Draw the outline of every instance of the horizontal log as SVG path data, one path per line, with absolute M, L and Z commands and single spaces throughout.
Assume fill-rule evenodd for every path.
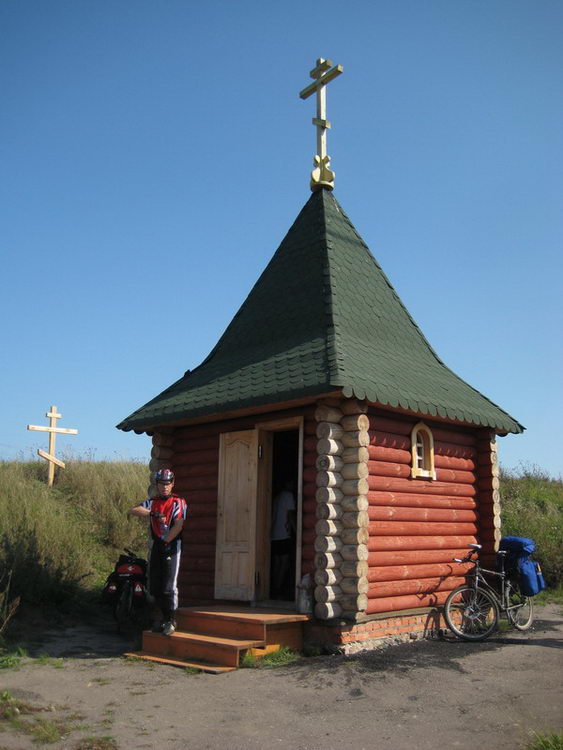
M 367 527 L 369 523 L 369 517 L 368 512 L 364 510 L 365 511 L 351 512 L 344 512 L 341 518 L 342 526 L 348 528 L 358 528 Z
M 343 511 L 341 505 L 337 504 L 329 503 L 316 503 L 316 516 L 319 520 L 323 519 L 330 520 L 337 520 L 341 518 Z
M 411 471 L 410 465 L 370 460 L 368 463 L 369 473 L 372 476 L 397 477 L 407 478 L 410 477 Z
M 429 595 L 441 591 L 449 591 L 466 582 L 465 577 L 448 576 L 446 577 L 437 577 L 419 580 L 415 579 L 387 582 L 377 582 L 369 585 L 368 594 L 368 598 L 372 599 L 384 597 L 402 596 L 411 594 L 422 595 Z
M 338 440 L 324 438 L 317 441 L 317 450 L 318 454 L 338 455 L 342 453 L 344 449 L 343 443 Z
M 369 531 L 367 527 L 355 528 L 344 528 L 340 534 L 340 538 L 343 543 L 347 545 L 367 544 L 369 540 Z
M 188 558 L 185 552 L 182 556 L 181 565 L 181 570 L 184 570 L 188 576 L 193 571 L 210 571 L 213 575 L 215 568 L 215 558 L 203 557 L 202 558 L 191 556 Z
M 207 529 L 216 530 L 217 518 L 216 514 L 202 513 L 195 513 L 191 508 L 184 524 L 184 537 L 188 533 L 194 533 L 194 530 Z
M 368 604 L 368 598 L 366 594 L 358 594 L 356 595 L 342 595 L 339 602 L 343 610 L 347 612 L 356 612 L 360 613 L 365 611 Z
M 217 495 L 217 489 L 206 489 L 192 490 L 188 493 L 187 488 L 184 488 L 180 480 L 175 485 L 175 493 L 186 499 L 188 506 L 188 513 L 192 503 L 206 505 L 210 506 L 210 511 L 213 512 L 216 507 Z
M 440 468 L 436 468 L 436 477 L 437 481 L 452 483 L 473 484 L 476 480 L 475 472 L 455 470 Z
M 458 549 L 463 549 L 467 550 L 470 544 L 476 543 L 476 538 L 474 535 L 456 536 L 414 536 L 371 536 L 368 546 L 370 552 L 374 552 L 394 550 L 411 550 Z
M 197 450 L 189 452 L 179 452 L 175 453 L 175 461 L 176 465 L 198 465 L 215 463 L 218 467 L 219 454 L 218 447 L 217 449 Z
M 332 440 L 340 440 L 344 432 L 343 428 L 338 424 L 327 422 L 320 422 L 317 426 L 316 435 L 319 440 L 323 439 Z
M 339 472 L 325 471 L 319 470 L 321 471 L 316 471 L 316 481 L 317 487 L 342 487 L 343 483 L 343 479 L 341 474 Z
M 431 508 L 413 508 L 374 506 L 370 506 L 368 512 L 370 521 L 381 521 L 385 520 L 427 522 L 446 522 L 451 523 L 464 522 L 477 523 L 477 514 L 475 510 L 466 510 Z
M 442 578 L 450 576 L 463 576 L 474 567 L 471 563 L 463 564 L 455 563 L 452 558 L 452 562 L 442 563 L 419 564 L 407 565 L 389 565 L 370 568 L 367 577 L 369 583 L 415 579 Z
M 160 469 L 169 468 L 173 466 L 168 459 L 163 459 L 151 458 L 149 462 L 148 467 L 151 472 L 155 472 Z
M 366 511 L 369 506 L 368 500 L 366 495 L 351 495 L 349 496 L 343 496 L 340 505 L 343 512 L 353 512 Z
M 341 455 L 342 462 L 346 464 L 363 463 L 367 462 L 369 458 L 369 447 L 364 446 L 348 447 L 344 449 Z
M 315 554 L 314 560 L 316 569 L 329 569 L 338 568 L 342 561 L 342 556 L 338 553 L 324 552 L 320 552 Z
M 314 527 L 317 534 L 321 536 L 338 536 L 342 530 L 343 526 L 339 521 L 324 519 L 320 519 L 322 520 L 317 520 Z
M 171 447 L 174 443 L 175 438 L 173 432 L 169 433 L 158 432 L 153 435 L 152 440 L 152 446 L 163 446 Z
M 336 487 L 318 487 L 316 491 L 315 495 L 317 502 L 326 502 L 333 503 L 337 504 L 341 502 L 343 496 L 342 490 Z
M 444 603 L 450 591 L 442 591 L 434 594 L 426 595 L 411 595 L 392 597 L 386 597 L 373 599 L 369 599 L 365 614 L 376 614 L 386 612 L 399 612 L 403 610 L 437 606 Z
M 303 484 L 302 493 L 303 497 L 312 498 L 316 498 L 317 488 L 316 483 L 307 482 Z
M 340 439 L 341 442 L 345 448 L 358 447 L 368 447 L 370 440 L 368 431 L 359 430 L 357 431 L 352 431 L 344 432 Z
M 367 545 L 360 544 L 346 545 L 346 544 L 341 547 L 340 553 L 343 559 L 349 561 L 356 561 L 367 560 L 369 552 Z
M 205 528 L 206 523 L 204 523 L 213 519 L 207 519 L 195 518 L 187 521 L 183 531 L 183 543 L 188 542 L 190 538 L 196 540 L 198 545 L 202 545 L 206 544 L 210 545 L 214 545 L 217 537 L 215 524 L 210 528 Z
M 313 419 L 306 419 L 304 422 L 304 436 L 316 436 L 316 429 L 317 423 L 313 415 Z
M 434 447 L 435 455 L 439 455 L 445 457 L 455 457 L 475 461 L 477 454 L 476 448 L 472 446 L 461 445 L 434 439 Z
M 349 496 L 364 495 L 368 492 L 369 486 L 369 478 L 361 478 L 363 479 L 347 480 L 343 480 L 340 488 L 343 494 Z
M 477 527 L 476 523 L 452 523 L 430 522 L 390 521 L 376 521 L 369 523 L 369 531 L 370 537 L 377 536 L 396 536 L 400 535 L 411 536 L 417 535 L 426 536 L 456 536 L 474 535 L 477 531 Z
M 185 464 L 181 465 L 175 464 L 175 474 L 178 479 L 197 477 L 216 477 L 218 473 L 218 463 L 211 463 L 209 464 Z
M 349 577 L 343 578 L 340 582 L 340 589 L 345 594 L 367 594 L 369 589 L 369 583 L 366 576 L 361 577 Z
M 410 465 L 412 460 L 411 450 L 394 448 L 377 445 L 371 445 L 367 448 L 369 455 L 369 461 L 380 461 L 392 463 L 405 464 Z
M 359 414 L 357 415 L 351 415 L 345 416 L 340 420 L 340 424 L 346 432 L 357 431 L 369 431 L 369 419 L 367 415 L 363 414 Z
M 455 471 L 465 471 L 474 472 L 476 468 L 476 465 L 474 460 L 467 458 L 462 458 L 446 456 L 435 454 L 434 463 L 436 469 L 447 469 Z
M 452 443 L 459 445 L 463 445 L 475 448 L 476 446 L 476 439 L 475 434 L 472 434 L 464 432 L 460 432 L 440 427 L 433 427 L 432 430 L 434 440 L 442 441 Z
M 207 476 L 201 476 L 195 477 L 178 475 L 180 480 L 181 478 L 182 484 L 183 492 L 187 494 L 191 493 L 194 490 L 207 490 L 216 489 L 218 485 L 218 479 L 217 474 Z
M 314 436 L 310 436 L 304 437 L 303 446 L 304 454 L 309 453 L 315 453 L 316 455 L 317 449 L 317 444 L 318 440 L 316 438 L 316 434 Z M 314 432 L 316 433 L 316 428 Z
M 164 446 L 154 445 L 151 450 L 151 457 L 158 459 L 170 460 L 174 455 L 174 450 L 170 447 Z
M 216 553 L 215 543 L 200 543 L 196 541 L 192 541 L 189 537 L 183 540 L 183 559 L 185 556 L 188 566 L 189 564 L 189 559 L 194 558 L 210 558 L 215 559 L 215 551 Z
M 316 483 L 317 477 L 317 469 L 313 466 L 303 468 L 303 483 Z
M 308 514 L 302 517 L 302 529 L 315 531 L 316 524 L 317 522 L 316 515 Z
M 370 441 L 368 448 L 370 449 L 383 447 L 388 449 L 408 451 L 410 455 L 411 443 L 410 436 L 400 435 L 383 431 L 370 429 L 369 433 Z
M 369 551 L 368 562 L 370 568 L 370 572 L 388 566 L 416 565 L 421 564 L 453 563 L 454 558 L 461 558 L 467 554 L 468 549 L 465 545 L 459 548 L 454 547 L 442 549 L 421 550 L 423 549 L 411 550 L 400 549 L 383 551 Z
M 342 615 L 342 608 L 338 603 L 334 602 L 320 602 L 315 605 L 314 613 L 316 617 L 323 620 L 336 618 Z
M 331 586 L 316 586 L 314 590 L 314 596 L 316 602 L 334 602 L 339 600 L 342 594 L 342 591 L 338 584 Z
M 395 419 L 390 417 L 386 418 L 371 414 L 369 414 L 370 422 L 370 431 L 380 431 L 392 433 L 399 435 L 410 435 L 415 424 L 414 420 L 404 421 L 400 419 Z
M 345 398 L 340 403 L 340 408 L 344 415 L 356 414 L 366 414 L 368 410 L 367 403 L 353 398 Z
M 319 586 L 332 586 L 338 584 L 344 576 L 338 568 L 333 568 L 331 569 L 320 569 L 315 571 L 314 576 L 315 584 Z
M 314 543 L 315 551 L 318 552 L 338 552 L 342 549 L 342 544 L 341 540 L 337 537 L 329 536 L 317 536 Z
M 340 565 L 340 573 L 346 577 L 364 577 L 368 575 L 369 569 L 368 560 L 357 560 L 353 561 L 343 560 Z
M 400 492 L 394 493 L 373 491 L 375 492 L 368 492 L 367 497 L 370 505 L 400 507 L 437 508 L 468 509 L 473 509 L 477 507 L 477 501 L 472 497 L 449 497 L 442 495 L 422 495 Z
M 203 437 L 198 438 L 180 439 L 174 441 L 174 448 L 175 454 L 189 453 L 197 451 L 214 450 L 218 452 L 219 448 L 219 434 L 202 438 Z
M 412 480 L 400 478 L 394 478 L 369 476 L 368 481 L 370 491 L 379 491 L 402 492 L 409 494 L 419 494 L 473 497 L 477 494 L 475 487 L 469 484 L 459 484 L 420 480 Z
M 306 545 L 310 545 L 313 549 L 316 536 L 314 529 L 302 529 L 302 549 L 305 549 Z
M 214 586 L 193 585 L 187 584 L 182 589 L 182 602 L 186 601 L 209 600 L 214 599 Z
M 317 516 L 317 509 L 318 505 L 315 499 L 310 498 L 303 500 L 302 509 L 303 514 L 306 515 Z
M 343 459 L 337 456 L 326 454 L 322 454 L 317 457 L 315 464 L 317 470 L 330 471 L 335 471 L 340 472 L 344 464 Z
M 367 462 L 355 463 L 357 464 L 352 463 L 344 464 L 341 470 L 341 475 L 344 480 L 357 479 L 361 479 L 365 478 L 369 475 L 369 471 Z
M 339 423 L 343 416 L 342 411 L 338 408 L 333 407 L 322 404 L 316 408 L 315 413 L 315 420 L 320 423 L 320 422 Z
M 485 469 L 492 469 L 493 467 L 498 469 L 498 455 L 496 451 L 494 452 L 488 450 L 485 452 L 478 452 L 477 459 L 477 465 Z
M 178 580 L 179 588 L 182 588 L 186 585 L 201 585 L 214 586 L 215 571 L 191 571 L 189 572 L 181 570 L 178 576 Z

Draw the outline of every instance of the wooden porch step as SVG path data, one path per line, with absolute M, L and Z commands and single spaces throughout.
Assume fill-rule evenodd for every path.
M 170 636 L 149 631 L 143 633 L 142 650 L 128 655 L 175 666 L 191 667 L 214 673 L 220 673 L 236 669 L 245 653 L 250 652 L 258 658 L 286 646 L 298 651 L 302 649 L 302 624 L 311 617 L 285 610 L 265 609 L 224 605 L 216 605 L 202 608 L 191 607 L 179 609 L 176 614 L 177 630 Z
M 147 632 L 143 634 L 143 651 L 180 659 L 194 659 L 227 666 L 238 667 L 241 653 L 255 647 L 260 647 L 265 644 L 260 640 L 247 640 L 236 638 L 229 638 L 177 630 L 170 636 L 166 636 L 160 633 Z
M 196 669 L 200 671 L 212 674 L 221 674 L 227 672 L 234 671 L 237 667 L 224 667 L 204 662 L 180 660 L 168 658 L 147 653 L 143 651 L 137 652 L 128 652 L 123 655 L 127 657 L 140 659 L 155 663 L 159 663 L 180 668 L 189 668 Z

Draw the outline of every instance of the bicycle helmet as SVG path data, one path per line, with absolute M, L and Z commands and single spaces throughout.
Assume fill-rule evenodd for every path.
M 175 477 L 173 472 L 169 469 L 161 469 L 156 472 L 155 477 L 155 482 L 169 483 L 174 482 Z

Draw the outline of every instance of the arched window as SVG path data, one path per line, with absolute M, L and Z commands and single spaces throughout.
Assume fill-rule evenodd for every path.
M 436 479 L 436 474 L 434 464 L 434 445 L 432 431 L 422 422 L 418 422 L 414 427 L 411 433 L 411 451 L 412 455 L 411 474 L 411 478 L 423 477 L 424 478 Z

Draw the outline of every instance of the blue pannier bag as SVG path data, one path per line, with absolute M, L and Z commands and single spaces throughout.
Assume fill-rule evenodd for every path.
M 545 588 L 545 584 L 539 564 L 531 559 L 531 555 L 535 550 L 535 543 L 532 539 L 521 537 L 509 537 L 502 538 L 499 545 L 499 550 L 504 550 L 508 553 L 505 560 L 505 568 L 508 573 L 514 573 L 518 575 L 521 592 L 524 596 L 534 596 Z
M 522 594 L 529 597 L 536 595 L 545 588 L 545 584 L 540 564 L 530 559 L 520 563 L 519 574 L 520 589 Z

